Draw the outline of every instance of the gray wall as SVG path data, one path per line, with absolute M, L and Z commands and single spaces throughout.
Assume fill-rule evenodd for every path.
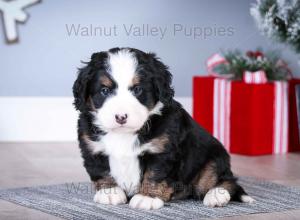
M 13 45 L 4 45 L 4 37 L 1 30 L 0 43 L 0 96 L 70 96 L 72 84 L 76 75 L 76 68 L 81 66 L 80 60 L 88 61 L 91 53 L 119 46 L 126 46 L 135 47 L 147 51 L 156 52 L 169 67 L 174 75 L 174 84 L 177 96 L 191 96 L 191 89 L 192 76 L 206 74 L 204 63 L 208 56 L 222 49 L 236 48 L 245 49 L 254 49 L 258 46 L 265 48 L 279 48 L 282 52 L 283 57 L 290 63 L 295 75 L 300 74 L 300 70 L 297 61 L 297 56 L 290 50 L 281 45 L 276 45 L 259 34 L 249 13 L 249 7 L 255 0 L 229 0 L 225 1 L 209 0 L 126 0 L 114 0 L 110 1 L 98 0 L 59 0 L 45 0 L 40 4 L 27 9 L 30 16 L 29 21 L 24 25 L 19 26 L 20 43 Z M 82 36 L 86 33 L 69 36 L 66 27 L 73 24 L 82 26 L 107 27 L 116 25 L 116 33 L 111 32 L 111 36 L 100 36 L 99 32 L 94 36 Z M 163 38 L 159 35 L 147 36 L 127 36 L 123 24 L 128 28 L 132 24 L 136 26 L 148 24 L 153 27 L 167 29 Z M 175 35 L 173 24 L 179 24 L 188 28 L 200 27 L 202 31 L 220 31 L 209 36 L 187 36 L 181 31 L 177 31 Z

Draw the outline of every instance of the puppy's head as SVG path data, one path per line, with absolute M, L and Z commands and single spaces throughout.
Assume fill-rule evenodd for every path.
M 114 131 L 117 132 L 135 132 L 141 129 L 150 116 L 154 114 L 160 114 L 160 110 L 171 103 L 173 98 L 174 92 L 171 86 L 171 81 L 172 77 L 166 66 L 153 54 L 149 53 L 145 53 L 136 49 L 128 48 L 114 48 L 106 52 L 95 53 L 91 56 L 91 60 L 84 68 L 80 69 L 78 77 L 73 86 L 73 92 L 75 99 L 74 104 L 77 110 L 84 112 L 91 112 L 95 117 L 94 123 L 106 132 Z

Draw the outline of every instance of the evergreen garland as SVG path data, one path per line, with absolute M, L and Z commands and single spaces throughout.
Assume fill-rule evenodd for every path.
M 248 51 L 244 54 L 238 50 L 233 50 L 235 51 L 224 52 L 223 55 L 226 60 L 226 63 L 219 64 L 213 68 L 213 72 L 220 74 L 227 74 L 231 79 L 236 80 L 241 80 L 245 71 L 255 72 L 262 70 L 266 73 L 267 78 L 271 81 L 278 80 L 287 80 L 291 78 L 291 72 L 287 65 L 287 63 L 281 59 L 279 53 L 276 51 L 270 51 L 265 53 L 261 50 L 252 51 Z

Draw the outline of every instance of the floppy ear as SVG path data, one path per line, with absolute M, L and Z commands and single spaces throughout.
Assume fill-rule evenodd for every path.
M 88 96 L 87 91 L 88 82 L 93 78 L 94 74 L 94 69 L 100 69 L 105 65 L 105 61 L 108 55 L 104 52 L 99 52 L 97 53 L 93 53 L 91 57 L 91 61 L 89 62 L 83 62 L 87 65 L 84 67 L 79 69 L 78 76 L 76 80 L 73 85 L 74 105 L 77 110 L 82 111 L 85 109 Z
M 174 90 L 172 86 L 171 87 L 172 79 L 172 75 L 169 71 L 167 66 L 160 61 L 159 58 L 157 58 L 155 54 L 148 54 L 153 57 L 153 62 L 155 71 L 153 81 L 157 96 L 160 102 L 161 101 L 164 105 L 168 105 L 172 102 L 174 95 Z
M 91 67 L 88 62 L 87 66 L 84 67 L 79 69 L 78 76 L 75 82 L 74 83 L 73 87 L 74 103 L 73 103 L 76 109 L 80 111 L 82 111 L 84 110 L 87 97 L 87 85 L 92 76 L 91 71 L 92 67 Z

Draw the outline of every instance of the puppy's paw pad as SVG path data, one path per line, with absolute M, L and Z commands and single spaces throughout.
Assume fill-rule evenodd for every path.
M 127 198 L 126 195 L 123 190 L 119 187 L 113 187 L 111 188 L 101 189 L 98 191 L 97 192 L 94 197 L 94 202 L 102 204 L 116 205 L 120 204 L 124 204 L 127 202 Z
M 225 206 L 230 200 L 230 196 L 229 192 L 225 189 L 221 187 L 217 187 L 208 191 L 204 198 L 203 203 L 205 206 L 214 207 L 219 206 L 217 207 Z
M 137 194 L 133 196 L 129 203 L 129 206 L 132 208 L 147 210 L 159 209 L 160 208 L 164 206 L 164 204 L 163 200 L 160 199 L 156 197 L 157 198 L 148 197 L 150 196 L 146 196 L 139 194 Z
M 254 201 L 256 200 L 251 197 L 247 195 L 242 195 L 241 197 L 241 201 L 244 203 L 249 203 L 250 204 L 256 202 Z

